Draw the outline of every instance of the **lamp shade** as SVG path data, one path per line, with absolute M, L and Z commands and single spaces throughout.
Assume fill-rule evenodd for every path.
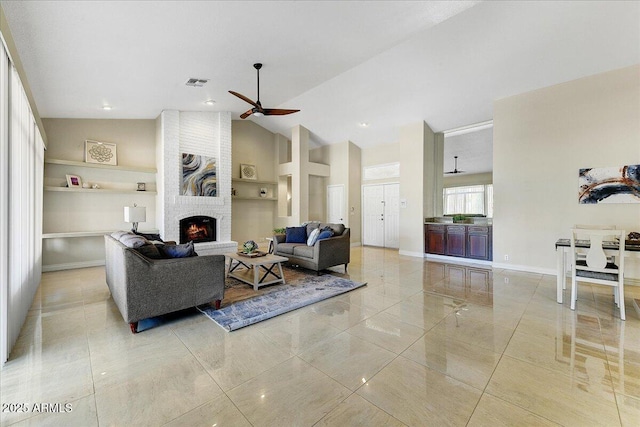
M 146 207 L 140 207 L 136 206 L 132 207 L 126 206 L 124 209 L 124 220 L 129 223 L 146 222 Z

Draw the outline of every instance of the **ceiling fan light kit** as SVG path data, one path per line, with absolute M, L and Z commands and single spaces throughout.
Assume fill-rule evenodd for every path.
M 260 117 L 274 115 L 285 115 L 294 113 L 301 110 L 283 109 L 273 109 L 263 108 L 260 101 L 260 89 L 259 72 L 262 67 L 262 63 L 256 63 L 252 66 L 257 70 L 257 101 L 254 101 L 247 97 L 239 93 L 231 90 L 228 92 L 253 106 L 254 107 L 240 115 L 240 119 L 244 119 L 252 115 L 256 117 Z

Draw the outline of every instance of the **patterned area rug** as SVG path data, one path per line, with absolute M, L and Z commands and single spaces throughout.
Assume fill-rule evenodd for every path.
M 290 268 L 284 268 L 284 273 L 287 284 L 281 285 L 266 286 L 256 291 L 249 285 L 232 278 L 227 278 L 225 288 L 225 296 L 220 310 L 216 310 L 212 305 L 204 305 L 196 308 L 226 330 L 232 331 L 323 300 L 345 293 L 365 285 L 367 283 L 360 283 L 328 274 L 318 276 L 312 273 Z

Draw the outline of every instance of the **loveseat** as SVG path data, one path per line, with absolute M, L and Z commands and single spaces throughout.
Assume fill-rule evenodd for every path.
M 133 333 L 137 332 L 138 321 L 148 318 L 161 315 L 215 301 L 216 308 L 220 308 L 220 303 L 224 296 L 225 272 L 225 260 L 224 255 L 195 256 L 182 258 L 153 259 L 143 255 L 150 242 L 131 237 L 131 232 L 128 236 L 115 238 L 111 235 L 105 235 L 106 269 L 106 280 L 112 296 L 125 321 L 129 323 Z
M 312 246 L 308 246 L 307 242 L 287 242 L 287 235 L 274 235 L 273 240 L 274 245 L 273 253 L 280 256 L 287 257 L 289 264 L 294 264 L 320 273 L 320 271 L 333 266 L 344 264 L 346 273 L 348 264 L 350 261 L 350 229 L 341 224 L 328 224 L 315 222 L 304 225 L 307 239 L 315 229 L 325 230 L 329 229 L 332 233 L 332 237 L 316 240 Z

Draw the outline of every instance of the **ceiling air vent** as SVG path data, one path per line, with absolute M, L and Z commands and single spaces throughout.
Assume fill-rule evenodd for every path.
M 186 82 L 185 84 L 188 86 L 197 87 L 203 87 L 208 81 L 208 79 L 189 78 Z

